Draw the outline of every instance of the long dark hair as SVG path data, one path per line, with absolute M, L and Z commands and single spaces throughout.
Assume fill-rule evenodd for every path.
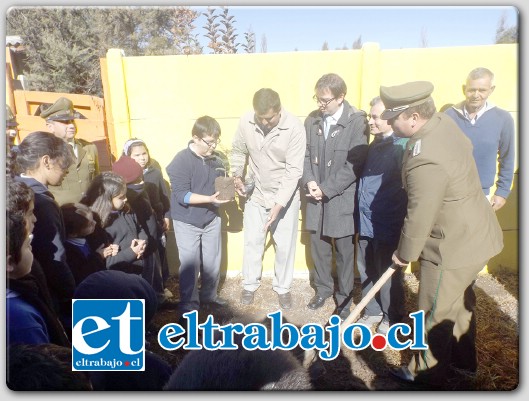
M 122 177 L 112 172 L 108 171 L 109 172 L 104 172 L 94 178 L 81 201 L 81 203 L 89 206 L 94 213 L 98 216 L 101 222 L 101 226 L 104 227 L 108 224 L 110 215 L 113 209 L 112 199 L 126 192 L 126 185 Z
M 34 170 L 38 168 L 40 164 L 40 160 L 43 156 L 48 155 L 50 159 L 59 161 L 61 168 L 68 169 L 70 165 L 74 163 L 75 159 L 72 147 L 63 140 L 50 133 L 41 131 L 35 131 L 26 136 L 22 142 L 17 146 L 16 151 L 12 153 L 12 158 L 14 174 L 18 174 Z

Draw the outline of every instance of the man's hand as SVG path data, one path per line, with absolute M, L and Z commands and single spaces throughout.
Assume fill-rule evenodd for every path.
M 398 266 L 402 268 L 406 268 L 409 263 L 409 262 L 402 259 L 397 255 L 397 251 L 395 251 L 392 256 L 392 261 Z
M 244 190 L 244 184 L 241 178 L 242 177 L 234 177 L 234 184 L 236 192 L 241 196 L 246 196 L 246 194 Z
M 494 211 L 498 211 L 500 209 L 505 205 L 506 201 L 506 199 L 502 197 L 497 195 L 493 195 L 490 200 L 491 206 L 492 206 Z
M 271 225 L 277 218 L 279 213 L 283 207 L 284 206 L 278 205 L 280 204 L 275 204 L 271 209 L 269 213 L 268 218 L 263 230 L 264 232 L 268 232 L 267 231 Z
M 170 219 L 166 217 L 164 217 L 163 221 L 163 225 L 162 229 L 164 233 L 165 232 L 169 230 L 170 226 Z
M 323 194 L 320 188 L 316 182 L 317 181 L 311 181 L 307 183 L 307 187 L 309 191 L 310 192 L 306 195 L 318 201 L 322 200 Z

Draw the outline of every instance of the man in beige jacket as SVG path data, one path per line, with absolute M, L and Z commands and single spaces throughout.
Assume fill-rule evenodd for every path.
M 296 117 L 282 108 L 279 96 L 273 89 L 263 88 L 256 92 L 253 99 L 254 111 L 246 114 L 241 118 L 233 140 L 230 163 L 237 191 L 241 195 L 246 196 L 246 200 L 243 221 L 244 227 L 243 288 L 241 296 L 241 304 L 252 304 L 255 292 L 259 288 L 262 271 L 262 257 L 264 252 L 267 233 L 269 228 L 275 243 L 275 274 L 273 282 L 273 290 L 277 293 L 281 308 L 288 309 L 292 306 L 290 288 L 293 277 L 300 205 L 299 182 L 302 175 L 306 145 L 306 137 L 303 123 Z M 247 160 L 248 164 L 245 181 L 249 181 L 249 177 L 253 178 L 255 186 L 252 192 L 245 193 L 242 177 Z
M 420 271 L 419 310 L 425 311 L 425 326 L 427 350 L 414 355 L 409 364 L 392 371 L 394 375 L 407 382 L 441 384 L 450 372 L 475 374 L 477 369 L 475 341 L 475 295 L 472 287 L 477 275 L 490 258 L 501 252 L 503 245 L 502 231 L 492 207 L 483 195 L 470 141 L 450 117 L 443 113 L 437 113 L 431 94 L 434 86 L 429 82 L 417 81 L 393 87 L 381 87 L 380 95 L 387 109 L 381 115 L 392 127 L 397 136 L 410 138 L 403 158 L 402 181 L 408 196 L 408 207 L 398 247 L 393 256 L 394 263 L 403 268 L 411 261 L 420 261 Z

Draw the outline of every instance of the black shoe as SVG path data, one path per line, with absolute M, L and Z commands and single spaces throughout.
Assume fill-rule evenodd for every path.
M 389 373 L 400 380 L 405 382 L 410 383 L 414 382 L 414 377 L 410 371 L 409 370 L 407 366 L 399 366 L 401 367 L 394 368 L 390 368 Z
M 279 303 L 281 308 L 284 309 L 291 309 L 292 305 L 292 299 L 291 294 L 292 293 L 288 292 L 283 294 L 278 294 Z
M 318 295 L 315 295 L 310 301 L 307 305 L 308 308 L 314 310 L 321 308 L 325 303 L 325 302 L 328 297 L 322 297 Z
M 253 303 L 254 299 L 254 292 L 252 291 L 246 290 L 242 290 L 241 295 L 240 302 L 245 305 L 249 305 Z

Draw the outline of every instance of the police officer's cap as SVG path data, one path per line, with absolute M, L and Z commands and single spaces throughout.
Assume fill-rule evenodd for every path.
M 47 120 L 56 121 L 65 121 L 72 120 L 79 117 L 78 113 L 74 111 L 73 105 L 72 101 L 64 97 L 60 97 L 56 102 L 46 109 L 41 112 L 41 117 Z
M 18 125 L 18 123 L 17 123 L 14 115 L 9 105 L 6 105 L 6 128 L 8 128 L 17 127 Z
M 389 120 L 394 118 L 407 109 L 411 107 L 419 105 L 429 99 L 434 87 L 432 83 L 427 81 L 416 81 L 389 87 L 380 86 L 380 96 L 386 108 L 380 118 L 384 120 Z

